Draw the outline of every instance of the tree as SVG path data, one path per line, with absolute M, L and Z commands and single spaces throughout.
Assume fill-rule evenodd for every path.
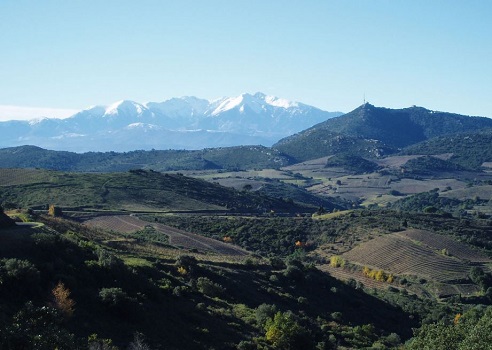
M 69 289 L 65 287 L 65 285 L 60 281 L 52 291 L 54 302 L 54 306 L 64 314 L 67 318 L 72 316 L 74 311 L 75 301 L 69 297 L 71 293 Z
M 48 211 L 48 215 L 55 217 L 63 216 L 62 215 L 62 211 L 60 207 L 56 207 L 55 205 L 51 204 L 49 207 Z
M 248 192 L 252 190 L 252 188 L 253 188 L 251 184 L 245 184 L 243 187 L 243 191 L 244 191 Z
M 146 344 L 145 344 L 143 335 L 140 333 L 136 332 L 134 335 L 134 340 L 129 345 L 128 350 L 150 350 L 150 347 Z
M 309 335 L 306 329 L 304 328 L 295 320 L 294 315 L 290 312 L 283 312 L 278 311 L 273 318 L 268 319 L 265 325 L 266 334 L 265 335 L 266 340 L 272 344 L 275 349 L 292 350 L 310 349 L 312 346 Z
M 42 350 L 65 349 L 80 349 L 76 341 L 74 335 L 68 332 L 62 325 L 63 318 L 58 310 L 45 306 L 39 307 L 28 301 L 21 310 L 14 315 L 9 325 L 4 328 L 1 332 L 0 343 L 0 349 L 31 349 Z
M 277 308 L 276 305 L 263 303 L 256 308 L 255 312 L 255 316 L 257 324 L 260 327 L 264 327 L 268 319 L 270 319 L 274 317 L 277 312 Z

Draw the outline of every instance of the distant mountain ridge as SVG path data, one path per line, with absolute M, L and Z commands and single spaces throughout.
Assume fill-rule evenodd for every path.
M 198 150 L 148 150 L 158 146 L 151 136 L 155 134 L 163 137 L 169 133 L 142 121 L 126 125 L 124 131 L 108 131 L 105 135 L 111 138 L 111 142 L 124 142 L 131 152 L 99 152 L 77 153 L 65 151 L 52 151 L 31 146 L 19 146 L 0 149 L 0 167 L 35 167 L 68 171 L 124 171 L 137 168 L 160 170 L 203 170 L 210 169 L 233 170 L 278 168 L 308 160 L 337 155 L 346 160 L 379 158 L 396 153 L 430 155 L 453 153 L 450 161 L 466 169 L 479 169 L 484 162 L 492 162 L 492 119 L 432 111 L 419 107 L 413 107 L 394 110 L 366 104 L 345 115 L 329 119 L 312 127 L 283 139 L 272 147 L 256 146 L 215 147 Z M 124 109 L 139 110 L 142 118 L 151 117 L 144 105 L 120 104 L 104 109 L 105 118 L 124 117 Z M 213 111 L 220 113 L 244 107 L 241 99 L 218 102 Z M 193 97 L 186 113 L 190 115 L 202 115 L 205 105 Z M 209 131 L 187 131 L 180 133 L 182 141 L 189 137 L 208 139 Z M 174 110 L 174 116 L 178 119 L 182 104 L 188 102 L 181 100 L 169 100 L 169 110 Z M 223 141 L 231 134 L 215 131 L 215 135 Z M 53 120 L 47 120 L 55 133 L 58 126 Z M 140 131 L 149 130 L 142 138 Z M 96 121 L 100 122 L 101 116 L 95 116 Z M 133 134 L 133 139 L 124 138 Z M 31 123 L 35 128 L 37 123 Z M 357 158 L 343 158 L 348 156 Z
M 29 121 L 9 121 L 0 123 L 0 132 L 4 135 L 0 141 L 0 147 L 11 147 L 29 144 L 49 149 L 80 152 L 95 151 L 131 151 L 137 149 L 196 149 L 257 144 L 269 146 L 280 139 L 325 120 L 343 114 L 339 112 L 327 112 L 305 104 L 259 93 L 209 101 L 193 97 L 174 98 L 160 103 L 152 102 L 145 104 L 127 100 L 120 101 L 108 106 L 95 106 L 81 111 L 66 119 L 44 119 Z

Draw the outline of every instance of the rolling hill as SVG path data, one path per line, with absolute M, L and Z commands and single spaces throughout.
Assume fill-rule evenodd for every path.
M 140 211 L 198 211 L 205 210 L 251 212 L 255 213 L 274 212 L 294 212 L 315 211 L 315 205 L 304 205 L 282 199 L 267 196 L 258 192 L 239 191 L 209 182 L 177 174 L 163 174 L 149 170 L 131 170 L 125 173 L 69 173 L 45 170 L 25 169 L 0 169 L 0 196 L 5 207 L 16 207 L 40 209 L 46 209 L 49 203 L 67 209 L 85 209 Z M 325 204 L 331 203 L 325 200 Z M 331 209 L 336 207 L 332 204 Z
M 260 168 L 277 168 L 291 163 L 290 158 L 277 150 L 261 146 L 243 146 L 219 148 L 210 148 L 197 151 L 181 150 L 155 150 L 147 151 L 139 150 L 121 153 L 113 152 L 98 152 L 76 153 L 72 152 L 47 150 L 36 146 L 20 146 L 0 149 L 0 163 L 2 168 L 38 168 L 65 171 L 98 172 L 105 172 L 126 171 L 139 168 L 161 171 L 190 170 L 236 170 Z

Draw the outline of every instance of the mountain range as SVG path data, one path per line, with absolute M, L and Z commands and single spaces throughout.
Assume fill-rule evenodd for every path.
M 241 120 L 241 109 L 251 108 L 243 101 L 254 96 L 245 95 L 240 98 L 216 102 L 212 111 L 203 100 L 192 98 L 170 100 L 160 104 L 161 114 L 154 113 L 157 107 L 147 107 L 129 101 L 116 104 L 105 109 L 98 107 L 83 111 L 65 120 L 45 119 L 37 123 L 8 122 L 0 123 L 0 129 L 4 136 L 0 142 L 0 147 L 5 144 L 34 144 L 33 140 L 42 141 L 40 145 L 53 151 L 34 146 L 17 146 L 0 149 L 0 164 L 4 167 L 34 167 L 70 171 L 122 171 L 137 168 L 160 170 L 229 169 L 277 168 L 305 161 L 334 155 L 363 157 L 369 160 L 395 154 L 418 154 L 427 155 L 452 153 L 450 160 L 463 167 L 477 169 L 485 162 L 491 162 L 492 149 L 490 141 L 492 133 L 492 119 L 432 111 L 421 107 L 394 109 L 376 107 L 367 103 L 342 116 L 334 117 L 330 113 L 320 111 L 329 119 L 280 140 L 271 147 L 261 146 L 242 146 L 203 148 L 199 150 L 184 150 L 186 141 L 198 147 L 200 143 L 218 143 L 229 139 L 241 144 L 246 139 L 256 141 L 255 136 L 222 131 L 169 131 L 157 125 L 153 131 L 148 122 L 152 117 L 156 120 L 174 119 L 176 130 L 186 117 L 198 124 L 211 123 L 225 127 L 224 120 L 230 118 L 229 129 L 235 128 Z M 284 107 L 269 105 L 270 112 L 280 113 L 290 111 L 290 119 L 285 115 L 279 120 L 308 120 L 299 116 L 303 113 L 313 118 L 314 114 L 307 114 L 308 107 L 283 104 Z M 257 114 L 258 118 L 273 128 L 275 124 L 285 132 L 290 129 L 279 121 L 272 122 L 273 117 Z M 60 137 L 69 127 L 86 136 L 72 137 Z M 182 147 L 172 147 L 166 135 L 176 136 Z M 19 136 L 13 142 L 16 125 L 26 129 L 23 137 Z M 140 116 L 141 123 L 137 125 L 130 123 L 136 114 Z M 256 94 L 258 100 L 266 101 L 268 96 Z M 39 137 L 43 130 L 53 136 Z M 71 151 L 55 151 L 56 149 L 77 150 L 78 154 Z M 108 152 L 108 150 L 122 149 L 126 152 Z M 147 133 L 142 132 L 146 127 L 151 128 Z M 92 152 L 79 153 L 87 148 Z M 212 120 L 214 115 L 222 121 Z M 91 133 L 91 128 L 98 131 Z
M 212 101 L 191 97 L 174 98 L 160 103 L 152 102 L 142 104 L 127 100 L 120 101 L 108 106 L 95 106 L 81 111 L 66 119 L 55 119 L 49 118 L 27 121 L 9 121 L 0 123 L 0 131 L 3 136 L 0 142 L 0 147 L 8 147 L 24 145 L 33 145 L 54 150 L 62 150 L 78 152 L 99 151 L 129 151 L 137 149 L 201 149 L 206 148 L 245 145 L 259 145 L 270 146 L 282 138 L 291 135 L 342 113 L 324 111 L 309 105 L 271 96 L 259 92 L 252 95 L 246 93 L 236 97 L 219 99 Z

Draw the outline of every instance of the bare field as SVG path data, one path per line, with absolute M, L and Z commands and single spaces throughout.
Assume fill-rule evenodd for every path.
M 454 189 L 440 194 L 441 196 L 451 198 L 456 198 L 462 200 L 470 199 L 474 199 L 477 197 L 487 200 L 492 200 L 492 185 L 484 185 L 482 186 L 476 186 L 468 187 L 464 186 L 460 188 L 456 188 L 452 187 Z
M 85 222 L 86 225 L 113 231 L 127 233 L 135 232 L 143 229 L 147 226 L 152 226 L 155 230 L 168 236 L 170 244 L 176 247 L 188 249 L 195 249 L 203 251 L 211 252 L 222 255 L 241 256 L 245 256 L 249 254 L 246 250 L 236 246 L 218 241 L 213 239 L 177 229 L 166 225 L 144 221 L 135 216 L 100 216 Z
M 462 188 L 466 186 L 466 183 L 455 179 L 449 178 L 451 179 L 427 179 L 423 180 L 407 179 L 402 179 L 398 181 L 394 181 L 391 185 L 391 188 L 405 194 L 412 194 L 430 191 L 438 187 L 441 191 L 446 189 L 448 186 L 452 188 Z
M 398 168 L 406 164 L 410 160 L 419 158 L 425 155 L 406 155 L 404 156 L 390 156 L 386 158 L 373 160 L 374 162 L 383 167 L 392 168 Z M 445 154 L 432 155 L 433 157 L 438 158 L 443 160 L 447 160 L 451 158 L 453 154 L 451 153 L 443 153 Z
M 332 157 L 333 156 L 326 156 L 328 157 L 324 157 L 307 161 L 292 165 L 288 166 L 282 168 L 282 170 L 286 170 L 296 172 L 308 170 L 314 170 L 324 168 L 326 164 L 328 159 Z
M 407 156 L 394 156 L 381 159 L 374 160 L 374 162 L 380 166 L 385 167 L 394 168 L 398 168 L 402 166 L 408 162 L 410 160 L 415 159 L 421 157 L 420 155 L 409 155 Z
M 405 178 L 399 180 L 396 176 L 388 175 L 382 175 L 378 173 L 356 175 L 337 177 L 329 180 L 325 179 L 323 183 L 312 186 L 306 189 L 315 194 L 331 196 L 339 196 L 345 199 L 352 200 L 361 200 L 367 205 L 375 203 L 382 205 L 396 201 L 402 197 L 388 196 L 392 190 L 407 195 L 430 191 L 436 188 L 442 191 L 449 187 L 453 189 L 460 189 L 466 186 L 465 182 L 453 179 L 426 179 L 420 180 Z

